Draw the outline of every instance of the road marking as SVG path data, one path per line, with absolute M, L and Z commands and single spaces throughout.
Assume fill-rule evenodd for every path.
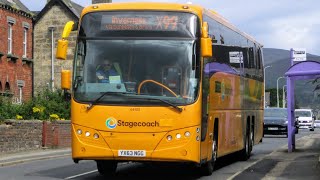
M 288 167 L 291 162 L 278 162 L 276 166 L 263 177 L 262 180 L 275 180 L 279 178 L 280 176 L 281 178 L 281 174 L 285 171 L 286 167 Z
M 94 170 L 92 171 L 87 172 L 80 174 L 76 175 L 65 178 L 66 180 L 69 179 L 73 179 L 77 177 L 89 174 L 93 173 L 98 171 L 99 170 Z
M 68 177 L 64 178 L 64 179 L 68 180 L 66 179 L 74 179 L 74 178 L 89 174 L 96 172 L 98 172 L 98 170 L 94 170 L 87 172 L 83 173 Z M 119 167 L 123 166 L 127 164 L 131 164 L 133 162 L 126 162 L 122 163 L 118 163 L 118 167 Z
M 227 179 L 227 180 L 231 180 L 247 169 L 250 167 L 263 160 L 263 158 L 261 158 L 256 161 L 248 165 L 243 169 L 239 171 Z

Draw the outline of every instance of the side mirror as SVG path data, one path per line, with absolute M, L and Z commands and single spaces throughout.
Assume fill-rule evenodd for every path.
M 72 21 L 68 21 L 70 22 L 67 22 L 64 28 L 62 35 L 62 39 L 59 39 L 58 42 L 56 54 L 56 57 L 57 59 L 66 60 L 68 46 L 68 42 L 67 38 L 69 37 L 71 31 L 76 29 L 75 28 L 74 25 L 76 24 Z
M 207 22 L 203 22 L 202 29 L 201 46 L 201 53 L 203 57 L 212 57 L 212 41 L 210 37 L 209 39 L 209 27 Z
M 62 70 L 61 73 L 61 88 L 66 90 L 70 90 L 71 88 L 71 74 L 70 70 Z

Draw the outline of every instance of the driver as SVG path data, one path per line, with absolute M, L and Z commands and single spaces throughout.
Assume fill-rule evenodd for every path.
M 113 63 L 108 59 L 104 59 L 98 66 L 97 64 L 96 70 L 96 74 L 97 82 L 104 83 L 110 83 L 115 82 L 116 84 L 118 80 L 119 81 L 118 83 L 122 82 L 121 81 L 120 75 L 118 74 L 116 70 L 113 69 Z

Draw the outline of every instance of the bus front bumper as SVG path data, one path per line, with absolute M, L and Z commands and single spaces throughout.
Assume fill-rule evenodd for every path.
M 200 163 L 200 132 L 198 126 L 175 130 L 168 132 L 146 133 L 130 133 L 98 131 L 85 127 L 76 125 L 72 125 L 72 156 L 75 161 L 82 160 L 105 160 L 128 161 L 152 161 L 193 162 Z

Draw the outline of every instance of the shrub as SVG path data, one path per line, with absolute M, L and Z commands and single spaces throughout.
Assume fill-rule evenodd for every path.
M 25 102 L 20 105 L 12 104 L 10 98 L 4 97 L 0 97 L 0 114 L 1 118 L 6 119 L 30 119 L 47 120 L 70 119 L 70 102 L 65 100 L 62 90 L 57 90 L 53 92 L 47 89 L 38 93 L 35 96 L 32 100 Z M 49 116 L 53 114 L 57 115 L 51 118 L 51 116 Z

